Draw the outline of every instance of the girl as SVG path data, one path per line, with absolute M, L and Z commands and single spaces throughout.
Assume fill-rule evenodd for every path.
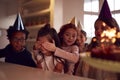
M 38 33 L 36 42 L 34 46 L 34 51 L 33 49 L 34 53 L 34 56 L 38 67 L 44 70 L 51 71 L 53 71 L 63 73 L 64 69 L 63 62 L 63 60 L 58 57 L 54 56 L 53 53 L 53 52 L 46 50 L 41 44 L 45 42 L 48 42 L 53 43 L 58 47 L 60 47 L 60 43 L 58 42 L 60 42 L 58 37 L 57 35 L 57 31 L 56 33 L 55 29 L 49 27 L 51 26 L 48 24 L 45 25 L 45 26 L 40 29 Z
M 77 44 L 79 48 L 79 52 L 82 53 L 80 52 L 85 52 L 87 49 L 88 44 L 84 42 L 87 40 L 87 35 L 85 31 L 84 30 L 80 30 L 80 33 L 77 39 L 76 44 Z
M 78 37 L 76 43 L 77 44 L 79 48 L 79 52 L 80 54 L 84 52 L 86 52 L 88 44 L 84 42 L 87 40 L 87 35 L 85 31 L 83 30 L 78 30 L 79 32 L 78 33 Z M 82 75 L 83 68 L 82 70 L 83 62 L 84 61 L 80 60 L 75 64 L 75 68 L 74 73 L 76 75 L 81 75 L 82 77 L 83 73 Z
M 92 49 L 97 47 L 100 46 L 101 42 L 100 42 L 102 38 L 101 36 L 102 32 L 108 29 L 109 28 L 116 28 L 116 32 L 119 32 L 120 31 L 119 26 L 114 18 L 111 17 L 111 18 L 105 21 L 98 18 L 95 22 L 94 26 L 95 30 L 95 37 L 92 38 L 91 42 L 88 47 L 88 51 L 91 51 Z M 118 46 L 120 46 L 119 40 L 117 38 L 116 41 L 114 44 Z
M 61 57 L 65 59 L 66 59 L 65 65 L 66 63 L 65 69 L 65 73 L 69 74 L 73 74 L 74 70 L 74 66 L 77 61 L 78 63 L 79 57 L 79 50 L 78 46 L 75 45 L 75 44 L 77 37 L 77 30 L 75 25 L 70 23 L 68 24 L 66 24 L 62 26 L 59 33 L 58 34 L 59 37 L 61 42 L 62 49 L 61 49 L 57 47 L 53 44 L 47 42 L 42 44 L 44 47 L 46 49 L 50 51 L 56 52 L 53 54 L 60 57 Z

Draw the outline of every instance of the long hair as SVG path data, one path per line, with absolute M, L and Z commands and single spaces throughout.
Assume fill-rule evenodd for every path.
M 54 28 L 51 28 L 50 24 L 47 24 L 41 28 L 40 29 L 38 32 L 37 39 L 40 37 L 42 37 L 48 35 L 50 36 L 49 40 L 51 43 L 53 39 L 55 43 L 55 46 L 60 48 L 61 47 L 59 38 L 57 32 Z M 61 61 L 63 64 L 63 62 L 60 57 L 55 56 L 53 55 L 58 62 Z M 40 54 L 44 60 L 44 56 L 40 51 Z

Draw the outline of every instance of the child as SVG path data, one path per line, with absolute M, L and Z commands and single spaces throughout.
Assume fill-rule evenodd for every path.
M 45 25 L 45 26 L 40 29 L 38 33 L 36 42 L 34 46 L 34 51 L 33 49 L 34 53 L 34 56 L 38 67 L 44 70 L 51 71 L 60 72 L 58 73 L 63 73 L 64 71 L 63 60 L 53 55 L 53 52 L 46 50 L 41 44 L 45 42 L 56 43 L 54 44 L 58 47 L 60 47 L 60 43 L 58 42 L 60 42 L 58 37 L 57 35 L 57 31 L 56 33 L 55 29 L 49 27 L 51 26 L 48 24 Z
M 88 44 L 84 42 L 87 40 L 87 35 L 85 31 L 84 30 L 80 30 L 80 34 L 77 39 L 76 44 L 77 44 L 79 48 L 79 52 L 85 52 L 87 49 Z
M 61 49 L 57 47 L 53 44 L 47 42 L 42 44 L 44 47 L 46 49 L 50 51 L 56 52 L 53 54 L 60 57 L 61 57 L 65 59 L 66 59 L 66 63 L 67 67 L 65 67 L 65 73 L 69 74 L 73 74 L 74 70 L 74 66 L 77 61 L 78 63 L 79 57 L 79 49 L 77 45 L 75 45 L 75 44 L 77 37 L 77 30 L 75 25 L 70 23 L 71 24 L 66 24 L 62 26 L 59 33 L 58 33 L 61 43 L 62 49 Z
M 83 30 L 79 30 L 77 39 L 76 44 L 78 45 L 79 49 L 79 53 L 86 52 L 88 44 L 84 42 L 87 40 L 87 35 L 85 31 Z M 82 68 L 81 67 L 83 66 L 83 62 L 84 61 L 80 60 L 75 64 L 75 68 L 74 73 L 76 76 L 77 74 L 81 75 L 82 73 Z
M 32 55 L 31 54 L 26 47 L 26 41 L 28 37 L 29 32 L 27 30 L 23 24 L 20 14 L 17 14 L 17 16 L 13 26 L 10 26 L 7 30 L 7 36 L 10 43 L 4 48 L 2 49 L 0 49 L 0 58 L 5 57 L 5 62 L 6 62 L 22 65 L 32 67 L 36 67 L 36 65 L 32 58 Z

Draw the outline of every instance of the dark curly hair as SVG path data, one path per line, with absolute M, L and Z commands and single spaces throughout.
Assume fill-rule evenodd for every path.
M 60 45 L 60 41 L 56 31 L 54 28 L 51 28 L 50 24 L 46 24 L 45 26 L 41 27 L 39 31 L 38 32 L 37 39 L 40 37 L 47 35 L 51 35 L 49 36 L 55 41 L 55 45 L 58 47 L 62 46 Z M 51 42 L 52 42 L 52 41 L 51 40 Z
M 26 34 L 26 40 L 28 37 L 29 32 L 25 29 L 26 30 L 17 30 L 12 26 L 10 26 L 7 30 L 7 36 L 10 41 L 14 33 L 18 32 L 22 32 Z

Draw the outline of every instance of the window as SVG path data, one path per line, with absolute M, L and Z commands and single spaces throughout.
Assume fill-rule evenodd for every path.
M 108 2 L 110 6 L 109 6 L 112 13 L 112 15 L 116 20 L 120 27 L 120 21 L 119 23 L 120 19 L 120 5 L 119 7 L 120 3 L 119 5 L 120 1 L 120 0 L 109 0 Z
M 120 10 L 120 5 L 119 7 L 120 3 L 119 5 L 120 1 L 120 0 L 107 0 L 111 11 Z
M 98 0 L 84 0 L 84 11 L 97 12 L 98 12 L 99 7 L 98 2 Z
M 87 35 L 87 37 L 93 37 L 94 35 L 94 23 L 97 18 L 98 13 L 99 9 L 99 5 L 98 0 L 84 0 L 84 30 L 86 31 Z
M 115 2 L 114 7 L 115 5 L 115 10 L 120 10 L 120 5 L 119 7 L 120 3 L 120 0 L 114 0 Z
M 120 12 L 115 14 L 113 15 L 115 16 L 113 16 L 116 20 L 120 28 Z
M 97 15 L 93 15 L 85 14 L 84 17 L 84 30 L 86 31 L 87 35 L 87 37 L 93 37 L 94 35 L 94 23 L 97 18 Z

